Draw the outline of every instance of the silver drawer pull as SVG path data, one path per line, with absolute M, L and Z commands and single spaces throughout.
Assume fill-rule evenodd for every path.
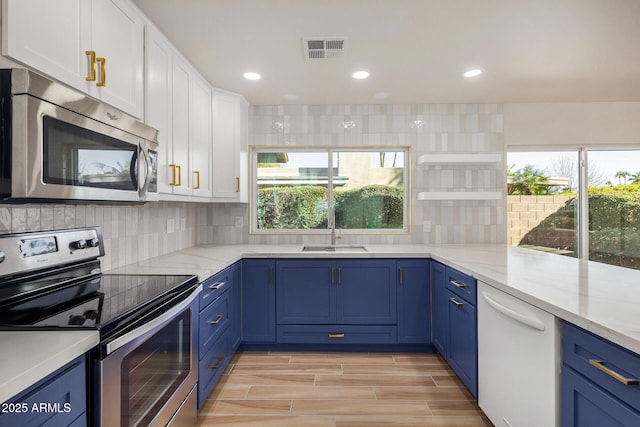
M 601 371 L 617 380 L 626 385 L 639 385 L 639 379 L 627 378 L 616 372 L 604 366 L 604 361 L 600 360 L 596 360 L 590 359 L 588 363 Z
M 220 322 L 224 317 L 224 315 L 218 315 L 215 321 L 209 321 L 208 323 L 211 325 L 216 325 L 220 323 Z
M 210 369 L 214 369 L 214 370 L 219 368 L 220 367 L 220 363 L 224 360 L 224 357 L 222 356 L 218 356 L 217 359 L 216 365 L 210 366 L 209 367 Z
M 455 280 L 451 280 L 450 283 L 456 287 L 459 288 L 463 289 L 464 288 L 468 288 L 469 286 L 465 284 Z
M 449 298 L 449 301 L 455 304 L 458 307 L 463 306 L 466 304 L 457 301 L 455 298 Z
M 218 290 L 226 284 L 226 282 L 217 282 L 213 285 L 209 286 L 208 290 L 214 290 L 212 291 Z
M 329 338 L 334 339 L 345 338 L 345 334 L 343 333 L 330 333 L 328 336 Z

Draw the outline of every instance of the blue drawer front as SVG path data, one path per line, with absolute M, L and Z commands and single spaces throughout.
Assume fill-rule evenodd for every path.
M 476 304 L 477 284 L 477 280 L 471 277 L 448 267 L 446 269 L 446 287 L 454 293 L 475 305 Z
M 202 283 L 202 290 L 200 294 L 200 303 L 199 308 L 201 312 L 207 305 L 211 303 L 231 287 L 230 278 L 230 267 L 215 275 L 209 278 Z
M 226 329 L 229 325 L 229 295 L 226 291 L 223 295 L 218 298 L 201 312 L 199 316 L 199 339 L 200 357 L 202 357 L 213 343 Z
M 2 407 L 2 411 L 10 411 L 0 414 L 0 425 L 4 427 L 15 426 L 39 426 L 44 425 L 49 426 L 86 425 L 86 369 L 83 355 L 60 371 L 37 385 L 29 391 L 5 402 Z M 21 405 L 21 409 L 26 409 L 26 412 L 16 412 L 16 405 Z M 13 404 L 14 406 L 4 406 Z
M 562 371 L 562 393 L 561 398 L 562 402 L 561 425 L 569 427 L 573 426 L 580 427 L 612 427 L 617 426 L 624 427 L 640 426 L 640 413 L 632 409 L 570 368 L 565 366 Z
M 626 378 L 640 380 L 640 355 L 631 352 L 615 344 L 594 335 L 574 325 L 564 322 L 563 327 L 563 362 L 574 369 L 636 410 L 640 412 L 640 385 L 626 385 L 591 364 L 591 361 L 600 361 L 602 366 L 621 375 Z
M 277 332 L 277 343 L 330 344 L 341 345 L 348 344 L 397 344 L 397 330 L 396 326 L 368 326 L 346 325 L 278 325 Z
M 198 368 L 198 409 L 200 408 L 215 386 L 220 377 L 223 373 L 230 360 L 229 343 L 229 334 L 225 332 L 218 339 L 207 353 L 200 360 Z

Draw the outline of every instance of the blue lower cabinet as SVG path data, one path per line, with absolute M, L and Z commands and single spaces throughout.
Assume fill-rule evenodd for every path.
M 241 306 L 242 328 L 242 341 L 246 343 L 274 343 L 276 339 L 276 308 L 275 261 L 268 259 L 246 259 L 242 260 Z
M 220 336 L 206 353 L 201 356 L 198 368 L 198 409 L 200 409 L 222 375 L 231 358 L 229 343 L 229 334 L 227 330 Z
M 563 362 L 561 377 L 561 410 L 562 426 L 570 427 L 597 426 L 640 426 L 640 355 L 632 352 L 620 346 L 564 321 L 562 334 Z
M 472 394 L 476 398 L 478 389 L 477 346 L 477 322 L 476 297 L 477 282 L 474 278 L 435 261 L 431 261 L 431 274 L 433 321 L 433 344 Z
M 397 340 L 396 334 L 397 328 L 394 326 L 380 326 L 376 325 L 372 326 L 356 325 L 279 325 L 277 337 L 279 343 L 296 344 L 329 344 L 333 345 L 356 344 L 396 344 Z
M 631 427 L 640 426 L 640 412 L 636 411 L 565 365 L 562 370 L 561 381 L 562 420 L 561 425 L 565 427 Z
M 240 341 L 241 314 L 240 309 L 240 263 L 236 263 L 203 282 L 203 294 L 200 301 L 198 356 L 199 360 L 197 405 L 199 409 L 213 389 L 231 358 Z
M 395 325 L 397 321 L 397 292 L 395 284 L 396 263 L 392 260 L 378 259 L 356 259 L 352 260 L 340 260 L 336 262 L 336 315 L 336 323 L 340 324 L 361 325 Z
M 474 397 L 477 397 L 477 323 L 477 311 L 475 305 L 449 292 L 449 353 L 447 361 L 454 371 L 471 392 Z
M 442 264 L 432 260 L 431 265 L 432 319 L 433 327 L 433 343 L 435 347 L 445 359 L 449 357 L 449 309 L 448 292 L 446 288 L 446 267 Z
M 397 324 L 398 344 L 424 344 L 431 343 L 431 321 L 430 310 L 431 306 L 430 299 L 429 261 L 421 258 L 416 260 L 405 260 L 397 261 L 397 305 L 398 309 Z
M 37 383 L 21 394 L 3 403 L 0 409 L 0 425 L 4 427 L 21 426 L 87 426 L 87 418 L 86 363 L 83 355 Z
M 313 324 L 327 324 L 336 322 L 336 296 L 338 285 L 338 276 L 335 266 L 335 262 L 331 260 L 277 260 L 276 274 L 277 278 L 276 291 L 277 321 L 278 325 Z
M 229 304 L 228 302 L 229 310 L 230 346 L 232 354 L 237 349 L 241 341 L 242 320 L 241 303 L 241 263 L 238 262 L 230 267 L 229 278 L 232 284 L 232 286 L 229 292 Z

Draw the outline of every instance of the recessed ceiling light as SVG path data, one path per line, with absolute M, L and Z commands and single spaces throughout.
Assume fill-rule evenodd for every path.
M 261 79 L 261 75 L 257 73 L 253 72 L 245 72 L 243 75 L 245 79 L 250 80 L 259 80 Z
M 365 71 L 357 71 L 352 74 L 352 77 L 355 79 L 365 79 L 369 77 L 369 72 Z
M 294 101 L 299 99 L 299 96 L 295 94 L 286 94 L 282 97 L 286 100 L 290 101 Z
M 469 70 L 464 73 L 464 77 L 470 78 L 468 77 L 474 77 L 479 75 L 482 74 L 482 70 L 480 69 L 473 69 Z
M 377 93 L 376 93 L 372 96 L 376 99 L 385 99 L 389 98 L 389 93 L 385 92 L 379 92 Z

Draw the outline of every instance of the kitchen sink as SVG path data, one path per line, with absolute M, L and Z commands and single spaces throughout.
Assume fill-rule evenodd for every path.
M 309 246 L 304 246 L 302 249 L 303 252 L 366 252 L 367 250 L 364 246 L 358 245 L 313 245 Z

